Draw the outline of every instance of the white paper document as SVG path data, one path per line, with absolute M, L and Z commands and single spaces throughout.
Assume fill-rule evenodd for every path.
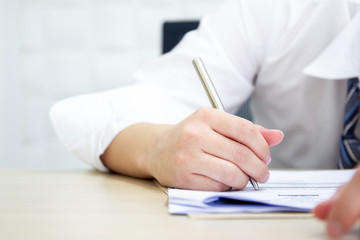
M 309 212 L 319 203 L 331 197 L 339 186 L 349 181 L 356 170 L 323 170 L 319 171 L 270 171 L 270 180 L 265 184 L 259 184 L 260 189 L 256 192 L 250 183 L 244 190 L 235 190 L 227 192 L 215 192 L 174 189 L 168 188 L 168 211 L 172 214 L 216 213 L 254 213 L 277 212 Z

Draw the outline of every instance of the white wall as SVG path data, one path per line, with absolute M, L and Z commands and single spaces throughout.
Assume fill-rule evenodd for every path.
M 161 25 L 164 20 L 189 19 L 197 19 L 220 6 L 225 0 L 0 0 L 0 167 L 68 168 L 82 168 L 86 166 L 72 156 L 60 143 L 54 133 L 48 117 L 49 108 L 54 102 L 69 96 L 117 87 L 129 83 L 132 72 L 153 59 L 161 53 Z
M 21 82 L 19 76 L 19 63 L 20 59 L 19 48 L 19 37 L 18 39 L 19 30 L 16 26 L 18 25 L 19 19 L 17 10 L 19 6 L 19 2 L 15 0 L 13 1 L 0 0 L 0 5 L 0 61 L 0 117 L 0 128 L 1 138 L 0 143 L 2 147 L 0 150 L 1 163 L 6 161 L 7 166 L 15 166 L 21 164 L 21 149 L 22 147 L 21 142 L 23 122 L 22 107 L 21 101 L 23 97 L 22 94 Z

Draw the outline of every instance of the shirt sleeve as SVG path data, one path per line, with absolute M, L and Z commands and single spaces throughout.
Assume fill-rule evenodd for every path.
M 235 113 L 241 104 L 246 100 L 253 90 L 253 80 L 256 74 L 258 63 L 258 54 L 254 49 L 256 44 L 249 35 L 248 30 L 249 21 L 245 20 L 249 6 L 242 6 L 242 1 L 233 0 L 213 14 L 206 16 L 202 19 L 198 30 L 188 33 L 183 40 L 173 51 L 160 57 L 133 75 L 135 79 L 133 84 L 108 91 L 77 96 L 60 101 L 51 108 L 50 117 L 55 130 L 59 138 L 66 148 L 80 159 L 101 171 L 108 171 L 99 158 L 109 145 L 114 137 L 123 129 L 135 123 L 143 122 L 176 124 L 198 108 L 210 105 L 206 95 L 192 65 L 192 58 L 201 57 L 206 65 L 219 94 L 228 112 Z

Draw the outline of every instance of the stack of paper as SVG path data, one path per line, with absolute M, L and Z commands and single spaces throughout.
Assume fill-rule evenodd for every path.
M 330 170 L 328 171 L 271 171 L 271 176 L 267 184 L 259 184 L 260 189 L 256 192 L 250 184 L 243 190 L 235 190 L 227 192 L 217 192 L 199 191 L 175 189 L 168 189 L 169 205 L 169 213 L 174 214 L 213 213 L 253 213 L 276 212 L 309 212 L 317 204 L 331 197 L 339 186 L 350 180 L 355 170 Z

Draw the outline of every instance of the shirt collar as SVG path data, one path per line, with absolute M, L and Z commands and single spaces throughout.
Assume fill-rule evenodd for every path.
M 336 80 L 337 79 L 343 79 L 360 76 L 360 11 L 358 10 L 354 17 L 347 19 L 348 22 L 346 26 L 334 40 L 321 52 L 319 56 L 304 69 L 305 74 L 319 78 Z M 348 3 L 356 4 L 360 4 L 360 0 L 348 0 Z

